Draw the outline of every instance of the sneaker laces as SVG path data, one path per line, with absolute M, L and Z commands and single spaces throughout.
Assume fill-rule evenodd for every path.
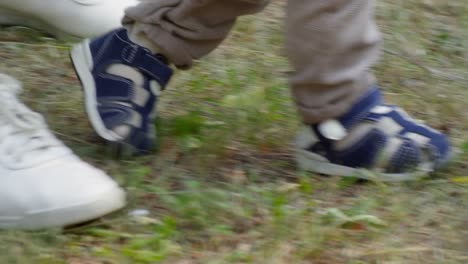
M 0 127 L 0 154 L 3 159 L 7 159 L 15 164 L 24 163 L 27 156 L 29 161 L 43 162 L 46 159 L 51 159 L 63 154 L 64 146 L 49 130 L 43 117 L 38 113 L 34 112 L 28 108 L 18 100 L 17 95 L 21 90 L 20 83 L 10 77 L 0 74 L 0 108 L 0 119 L 3 123 Z

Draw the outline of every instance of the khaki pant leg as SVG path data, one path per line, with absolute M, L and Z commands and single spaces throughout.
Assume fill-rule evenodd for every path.
M 292 93 L 300 113 L 305 123 L 312 124 L 340 116 L 346 112 L 355 101 L 374 85 L 374 77 L 369 69 L 378 57 L 381 37 L 373 18 L 374 5 L 373 0 L 289 0 L 287 8 L 286 31 L 286 44 L 288 56 L 294 69 L 290 82 Z

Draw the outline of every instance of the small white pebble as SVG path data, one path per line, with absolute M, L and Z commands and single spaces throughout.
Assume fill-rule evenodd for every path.
M 137 209 L 133 210 L 129 212 L 129 216 L 137 217 L 146 216 L 147 216 L 151 213 L 148 210 L 144 209 Z

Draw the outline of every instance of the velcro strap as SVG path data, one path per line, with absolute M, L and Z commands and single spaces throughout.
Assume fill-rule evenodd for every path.
M 143 73 L 148 76 L 152 79 L 156 80 L 161 86 L 163 89 L 167 85 L 173 73 L 172 69 L 161 61 L 156 57 L 144 49 L 139 47 L 136 52 L 134 57 L 129 62 L 127 59 L 127 63 L 131 66 L 139 69 Z
M 366 92 L 348 111 L 347 113 L 336 119 L 347 129 L 349 129 L 356 124 L 361 121 L 367 116 L 368 116 L 372 108 L 382 103 L 382 99 L 380 91 L 377 87 L 375 87 Z
M 326 120 L 318 124 L 313 125 L 314 130 L 319 136 L 321 140 L 325 139 L 335 141 L 343 139 L 347 134 L 348 130 L 368 116 L 373 108 L 381 103 L 382 99 L 379 89 L 376 87 L 371 89 L 358 100 L 344 115 L 336 119 L 332 119 Z

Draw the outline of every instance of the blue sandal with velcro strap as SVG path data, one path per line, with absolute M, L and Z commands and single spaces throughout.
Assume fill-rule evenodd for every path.
M 413 119 L 401 109 L 395 106 L 384 104 L 378 88 L 372 88 L 355 103 L 347 113 L 336 119 L 327 120 L 318 124 L 304 126 L 297 138 L 297 162 L 302 169 L 322 174 L 341 176 L 351 176 L 368 179 L 375 177 L 383 181 L 399 181 L 414 180 L 427 175 L 445 164 L 451 157 L 451 149 L 447 136 Z
M 162 55 L 152 54 L 149 50 L 134 43 L 129 39 L 126 29 L 121 28 L 110 32 L 98 38 L 91 40 L 86 40 L 72 48 L 71 57 L 75 70 L 84 90 L 86 111 L 93 127 L 97 134 L 114 146 L 123 147 L 133 153 L 148 152 L 153 148 L 155 137 L 154 121 L 157 100 L 160 93 L 166 86 L 172 75 L 173 71 L 168 65 L 167 60 Z

